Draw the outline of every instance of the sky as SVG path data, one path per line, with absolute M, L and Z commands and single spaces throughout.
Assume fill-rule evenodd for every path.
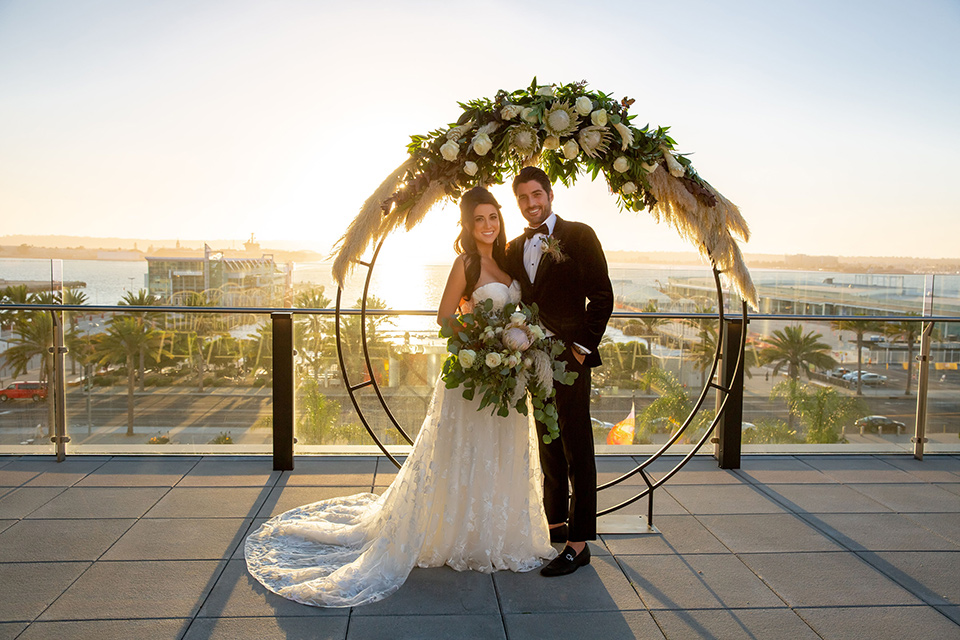
M 247 238 L 253 232 L 263 245 L 284 241 L 327 254 L 384 176 L 403 161 L 409 136 L 446 126 L 460 115 L 457 102 L 526 87 L 535 75 L 542 84 L 587 80 L 592 89 L 634 98 L 635 125 L 670 126 L 672 136 L 704 178 L 738 205 L 753 230 L 747 253 L 957 257 L 960 234 L 960 116 L 960 1 L 817 0 L 524 2 L 427 0 L 327 2 L 323 0 L 0 0 L 0 234 L 57 234 L 143 238 Z M 645 213 L 622 213 L 602 182 L 583 178 L 572 190 L 558 189 L 553 207 L 563 217 L 592 224 L 607 250 L 674 251 L 688 248 L 672 231 Z M 416 231 L 389 240 L 384 251 L 437 263 L 452 261 L 457 212 L 452 206 L 432 212 Z M 494 189 L 503 207 L 509 237 L 518 234 L 523 223 L 508 186 Z

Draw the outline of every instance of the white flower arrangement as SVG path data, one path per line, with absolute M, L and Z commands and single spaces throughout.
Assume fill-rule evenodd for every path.
M 480 395 L 479 411 L 493 404 L 493 412 L 506 418 L 512 410 L 528 415 L 528 396 L 536 419 L 546 425 L 548 433 L 542 439 L 548 444 L 559 435 L 554 384 L 572 384 L 579 374 L 566 371 L 565 363 L 556 358 L 565 350 L 563 343 L 553 338 L 546 338 L 544 329 L 538 324 L 536 306 L 508 304 L 501 310 L 494 309 L 491 299 L 478 304 L 474 311 L 445 324 L 439 335 L 447 339 L 447 349 L 452 355 L 445 361 L 441 375 L 447 389 L 462 387 L 464 399 L 471 400 Z

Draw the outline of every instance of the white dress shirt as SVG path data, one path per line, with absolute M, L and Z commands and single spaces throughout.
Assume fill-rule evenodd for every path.
M 523 256 L 525 270 L 529 278 L 529 282 L 533 283 L 535 279 L 539 263 L 543 254 L 542 249 L 542 245 L 545 235 L 541 233 L 537 233 L 532 237 L 525 240 Z M 547 226 L 550 234 L 552 234 L 556 225 L 557 217 L 555 213 L 551 212 L 551 214 L 544 222 Z

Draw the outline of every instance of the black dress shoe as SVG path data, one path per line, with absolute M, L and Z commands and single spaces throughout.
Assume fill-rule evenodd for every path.
M 571 547 L 566 546 L 560 554 L 547 565 L 540 570 L 540 574 L 546 577 L 551 577 L 567 575 L 576 571 L 579 567 L 584 566 L 590 563 L 590 557 L 589 545 L 586 545 L 580 553 L 576 555 Z
M 551 543 L 565 543 L 568 538 L 568 528 L 567 524 L 562 524 L 559 526 L 549 529 Z

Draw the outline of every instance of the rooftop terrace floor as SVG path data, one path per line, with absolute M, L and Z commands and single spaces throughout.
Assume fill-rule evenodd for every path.
M 77 638 L 258 638 L 509 638 L 887 638 L 959 638 L 960 629 L 960 456 L 929 456 L 921 463 L 908 456 L 745 456 L 740 471 L 720 470 L 712 458 L 698 457 L 656 494 L 654 523 L 661 535 L 603 535 L 592 545 L 593 563 L 568 577 L 547 579 L 536 574 L 457 572 L 447 568 L 415 569 L 400 591 L 380 603 L 349 609 L 323 609 L 299 605 L 269 593 L 246 573 L 242 547 L 245 536 L 267 518 L 295 506 L 325 498 L 384 488 L 395 473 L 388 459 L 372 457 L 297 458 L 294 472 L 274 472 L 267 457 L 71 457 L 59 464 L 50 458 L 0 457 L 0 639 Z M 601 482 L 636 464 L 629 457 L 599 459 Z M 601 493 L 601 506 L 627 498 L 641 480 Z M 625 509 L 634 515 L 645 511 L 643 500 Z

